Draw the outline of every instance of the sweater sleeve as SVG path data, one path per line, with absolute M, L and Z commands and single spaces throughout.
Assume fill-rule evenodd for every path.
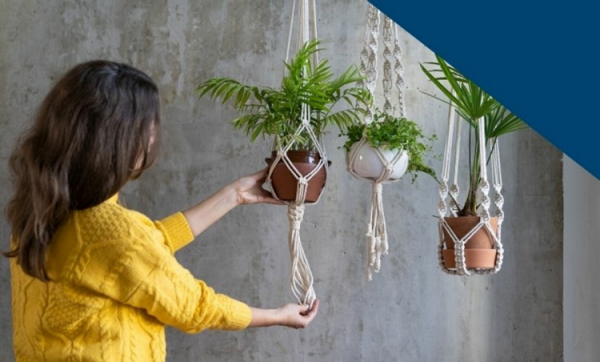
M 179 264 L 173 255 L 163 246 L 162 233 L 146 229 L 145 227 L 125 218 L 112 218 L 111 234 L 98 236 L 87 235 L 89 241 L 78 264 L 72 269 L 74 281 L 124 304 L 143 309 L 163 323 L 174 327 L 188 333 L 197 333 L 207 329 L 238 330 L 246 328 L 250 323 L 252 314 L 250 309 L 246 304 L 225 295 L 217 293 L 202 281 L 195 279 L 189 271 Z M 81 235 L 85 237 L 85 228 L 81 227 Z M 95 225 L 94 230 L 103 230 Z
M 163 234 L 165 242 L 174 253 L 187 245 L 195 239 L 187 220 L 181 211 L 174 214 L 154 223 L 158 230 L 160 230 Z

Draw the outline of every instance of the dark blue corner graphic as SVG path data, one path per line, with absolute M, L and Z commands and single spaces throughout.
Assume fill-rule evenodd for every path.
M 600 116 L 600 67 L 597 55 L 600 51 L 600 4 L 582 1 L 532 2 L 509 0 L 493 2 L 466 0 L 452 2 L 439 0 L 418 1 L 370 0 L 370 2 L 435 53 L 439 55 L 527 123 L 530 127 L 600 180 L 600 162 L 597 156 Z

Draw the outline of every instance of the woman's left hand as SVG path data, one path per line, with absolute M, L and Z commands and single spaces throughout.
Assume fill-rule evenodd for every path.
M 239 205 L 247 204 L 264 203 L 280 205 L 284 205 L 284 202 L 278 200 L 272 197 L 272 196 L 269 192 L 262 188 L 268 173 L 268 168 L 264 169 L 251 175 L 241 178 L 234 183 L 234 187 L 236 192 L 236 200 Z

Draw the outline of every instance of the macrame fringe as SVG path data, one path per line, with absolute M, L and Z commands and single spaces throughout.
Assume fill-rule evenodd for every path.
M 360 54 L 360 71 L 366 78 L 357 84 L 368 90 L 374 97 L 378 75 L 378 65 L 379 37 L 383 36 L 383 69 L 382 86 L 384 98 L 383 111 L 389 114 L 392 112 L 392 87 L 395 83 L 398 92 L 398 104 L 397 111 L 400 117 L 405 117 L 405 111 L 403 91 L 404 86 L 403 69 L 401 58 L 401 49 L 399 43 L 396 26 L 390 18 L 383 16 L 383 31 L 380 33 L 382 15 L 378 9 L 369 3 L 363 49 Z M 395 182 L 400 179 L 390 179 L 396 165 L 404 157 L 408 157 L 405 151 L 398 150 L 391 161 L 387 159 L 380 149 L 374 149 L 383 166 L 383 170 L 377 179 L 364 178 L 355 171 L 354 166 L 357 156 L 361 149 L 367 142 L 364 134 L 358 145 L 348 154 L 348 171 L 355 177 L 372 183 L 372 190 L 370 218 L 366 234 L 367 240 L 367 279 L 372 281 L 372 275 L 380 271 L 382 256 L 388 253 L 388 241 L 382 196 L 382 184 Z M 369 108 L 363 122 L 367 125 L 374 121 L 374 114 L 373 109 Z M 393 72 L 397 78 L 394 82 L 392 71 L 392 63 L 394 63 Z

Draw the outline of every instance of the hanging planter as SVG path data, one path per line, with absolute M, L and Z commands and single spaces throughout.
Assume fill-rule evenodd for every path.
M 423 163 L 423 155 L 431 150 L 431 146 L 423 143 L 427 140 L 420 127 L 416 123 L 405 118 L 403 95 L 403 66 L 400 58 L 401 53 L 395 25 L 391 19 L 384 16 L 382 33 L 380 33 L 381 14 L 377 8 L 369 4 L 364 48 L 361 53 L 361 71 L 366 77 L 360 84 L 373 96 L 377 85 L 379 40 L 380 34 L 383 39 L 383 70 L 382 85 L 384 98 L 383 112 L 370 106 L 362 123 L 349 126 L 347 132 L 339 134 L 347 139 L 344 145 L 347 155 L 347 169 L 354 177 L 372 183 L 372 193 L 370 217 L 367 233 L 367 276 L 370 281 L 373 273 L 380 272 L 381 257 L 389 252 L 388 238 L 382 198 L 382 184 L 397 182 L 407 172 L 412 174 L 414 183 L 418 172 L 424 172 L 436 178 L 434 171 Z M 395 83 L 398 94 L 396 107 L 392 106 L 392 87 Z M 392 76 L 392 64 L 395 77 Z M 394 107 L 398 115 L 394 116 Z M 434 140 L 435 136 L 428 139 Z
M 523 122 L 475 84 L 449 65 L 441 57 L 436 56 L 437 62 L 426 63 L 434 66 L 431 70 L 421 65 L 422 70 L 432 82 L 450 101 L 448 116 L 448 128 L 439 193 L 438 214 L 439 239 L 438 256 L 440 267 L 447 273 L 455 275 L 490 274 L 497 273 L 501 268 L 503 260 L 503 246 L 501 240 L 501 230 L 504 217 L 503 207 L 502 184 L 498 137 L 527 127 Z M 459 204 L 460 189 L 458 183 L 461 137 L 461 121 L 456 121 L 457 114 L 469 126 L 468 149 L 469 160 L 468 177 L 468 192 L 463 205 Z M 489 196 L 490 185 L 494 190 L 495 217 L 490 210 L 492 202 Z M 453 184 L 449 186 L 452 157 L 454 157 L 454 173 Z M 491 186 L 488 180 L 488 168 L 492 171 Z
M 355 142 L 347 152 L 347 166 L 351 169 L 361 178 L 367 179 L 375 181 L 385 172 L 386 164 L 391 164 L 396 157 L 399 160 L 393 164 L 388 180 L 393 182 L 400 179 L 405 173 L 408 167 L 409 158 L 407 152 L 401 149 L 391 150 L 371 146 L 367 143 Z M 353 159 L 350 155 L 354 155 Z
M 351 86 L 362 78 L 357 67 L 352 66 L 335 79 L 327 60 L 322 60 L 315 63 L 321 42 L 315 39 L 306 42 L 291 61 L 286 63 L 287 72 L 283 78 L 281 87 L 277 89 L 243 84 L 231 78 L 216 78 L 205 81 L 196 88 L 200 97 L 208 96 L 212 99 L 217 99 L 224 103 L 231 102 L 236 110 L 246 114 L 233 120 L 235 129 L 243 129 L 253 143 L 259 136 L 275 138 L 274 146 L 270 157 L 265 160 L 272 170 L 269 177 L 273 185 L 273 196 L 283 201 L 290 202 L 297 201 L 297 193 L 288 190 L 296 190 L 303 177 L 307 183 L 310 195 L 301 202 L 317 202 L 326 181 L 327 173 L 325 165 L 330 165 L 324 147 L 321 143 L 322 136 L 334 126 L 343 132 L 349 126 L 358 122 L 363 108 L 371 102 L 371 95 L 363 89 Z M 332 108 L 345 102 L 349 107 L 333 112 Z
M 429 143 L 435 139 L 435 135 L 427 138 L 420 127 L 416 123 L 405 118 L 395 117 L 376 110 L 373 122 L 367 124 L 351 125 L 346 133 L 340 134 L 347 139 L 343 147 L 347 152 L 347 164 L 348 170 L 355 178 L 372 182 L 372 194 L 371 217 L 367 234 L 367 248 L 369 256 L 367 271 L 368 278 L 372 280 L 372 273 L 380 271 L 381 256 L 387 254 L 389 248 L 383 207 L 382 190 L 382 185 L 398 181 L 407 172 L 411 174 L 413 184 L 419 173 L 424 173 L 436 178 L 435 172 L 424 163 L 424 156 L 433 150 Z
M 266 182 L 275 198 L 287 203 L 290 226 L 289 245 L 292 257 L 291 268 L 292 277 L 291 288 L 299 303 L 312 305 L 316 297 L 313 287 L 312 273 L 302 247 L 299 233 L 306 203 L 313 204 L 318 202 L 326 182 L 329 163 L 325 149 L 321 141 L 325 132 L 334 127 L 343 132 L 347 126 L 358 122 L 363 110 L 371 101 L 371 94 L 354 84 L 363 79 L 357 66 L 351 66 L 339 76 L 335 77 L 327 60 L 319 60 L 320 42 L 316 35 L 315 3 L 307 0 L 300 0 L 299 5 L 297 54 L 288 62 L 287 56 L 290 50 L 290 40 L 286 51 L 285 70 L 280 87 L 275 88 L 246 85 L 230 78 L 216 78 L 205 81 L 196 88 L 200 97 L 207 95 L 212 99 L 218 99 L 224 104 L 228 102 L 243 115 L 233 121 L 235 129 L 244 129 L 252 142 L 259 136 L 274 138 L 273 152 L 267 160 L 269 170 Z M 289 41 L 292 37 L 292 26 L 290 27 Z M 294 10 L 292 10 L 292 25 L 294 18 Z M 312 23 L 312 38 L 309 29 Z M 294 0 L 293 9 L 297 6 Z
M 274 166 L 271 178 L 274 193 L 278 199 L 287 202 L 292 202 L 296 200 L 299 183 L 298 177 L 289 169 L 282 158 L 278 164 Z M 286 153 L 287 157 L 296 169 L 298 170 L 302 177 L 306 177 L 312 173 L 319 165 L 322 158 L 318 152 L 306 150 L 293 150 Z M 327 174 L 324 168 L 320 168 L 307 183 L 307 189 L 304 203 L 315 203 L 320 197 L 326 183 Z M 270 158 L 264 159 L 270 168 L 273 166 L 273 162 L 277 157 L 277 152 L 273 151 Z M 328 161 L 328 167 L 331 166 L 331 161 Z
M 419 172 L 436 177 L 434 170 L 425 164 L 424 159 L 432 150 L 431 142 L 436 139 L 435 135 L 427 137 L 418 124 L 405 118 L 395 117 L 386 113 L 376 110 L 373 116 L 373 122 L 366 124 L 350 125 L 346 132 L 339 135 L 347 137 L 343 147 L 347 153 L 347 164 L 348 170 L 359 178 L 381 183 L 389 183 L 398 181 L 406 172 L 410 173 L 414 182 Z

